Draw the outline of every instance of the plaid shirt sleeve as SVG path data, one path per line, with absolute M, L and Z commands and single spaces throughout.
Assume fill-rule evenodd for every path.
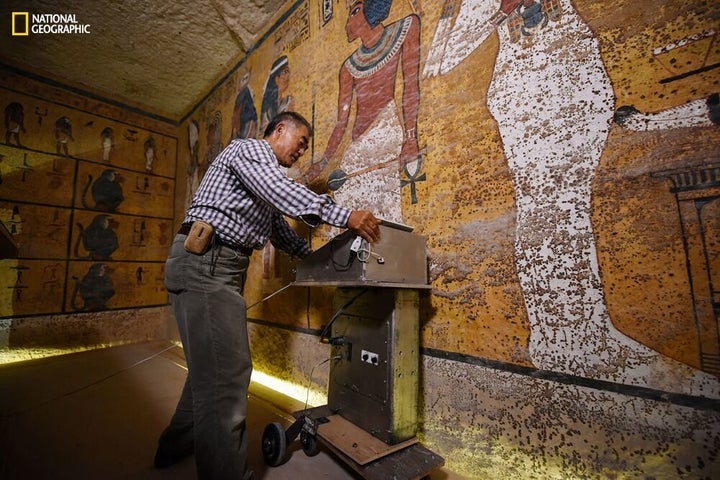
M 289 178 L 279 163 L 271 147 L 265 140 L 245 139 L 232 141 L 210 165 L 196 193 L 184 221 L 206 220 L 216 228 L 216 233 L 222 240 L 234 245 L 261 249 L 269 239 L 277 246 L 293 255 L 303 256 L 310 252 L 307 241 L 295 234 L 283 216 L 299 219 L 312 226 L 325 223 L 342 228 L 346 227 L 351 211 L 334 203 L 330 196 L 317 194 Z
M 277 160 L 268 143 L 264 140 L 260 142 L 248 142 L 244 144 L 249 151 L 247 155 L 240 155 L 237 162 L 233 162 L 231 167 L 240 178 L 243 184 L 257 197 L 289 217 L 300 219 L 313 226 L 317 226 L 322 222 L 339 227 L 346 227 L 350 214 L 350 210 L 335 204 L 331 197 L 327 195 L 319 195 L 288 177 L 278 164 Z
M 294 230 L 290 226 L 281 214 L 277 213 L 273 217 L 273 233 L 270 239 L 275 246 L 285 251 L 291 255 L 303 258 L 312 252 L 306 240 L 298 236 Z

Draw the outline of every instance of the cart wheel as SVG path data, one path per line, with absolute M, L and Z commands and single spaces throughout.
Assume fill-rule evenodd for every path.
M 308 432 L 303 431 L 299 434 L 303 452 L 310 457 L 317 455 L 320 451 L 319 445 L 316 437 Z
M 279 423 L 275 422 L 267 425 L 262 436 L 262 453 L 266 463 L 270 466 L 274 467 L 282 464 L 286 456 L 287 443 L 285 433 L 283 428 Z

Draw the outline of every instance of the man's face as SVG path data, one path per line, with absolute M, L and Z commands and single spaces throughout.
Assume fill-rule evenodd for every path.
M 352 42 L 359 37 L 358 36 L 363 26 L 367 28 L 367 22 L 365 18 L 363 9 L 364 5 L 363 1 L 359 0 L 352 3 L 349 7 L 349 12 L 345 27 L 347 36 L 348 42 Z
M 288 89 L 289 85 L 290 77 L 290 70 L 287 65 L 282 68 L 280 72 L 275 78 L 275 82 L 278 89 L 280 93 L 284 92 Z
M 309 143 L 309 130 L 302 124 L 296 125 L 292 122 L 287 121 L 279 123 L 269 140 L 269 142 L 280 164 L 289 168 L 304 154 L 308 147 Z

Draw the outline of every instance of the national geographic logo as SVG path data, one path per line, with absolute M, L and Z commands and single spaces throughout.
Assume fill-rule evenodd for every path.
M 91 25 L 80 23 L 75 14 L 32 14 L 29 12 L 12 12 L 12 36 L 28 36 L 31 34 L 89 34 Z

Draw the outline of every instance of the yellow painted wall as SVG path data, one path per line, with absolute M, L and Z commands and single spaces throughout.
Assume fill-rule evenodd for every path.
M 717 478 L 717 445 L 720 440 L 717 309 L 720 166 L 720 129 L 714 124 L 687 126 L 688 117 L 707 120 L 720 80 L 717 2 L 673 0 L 652 5 L 622 0 L 563 2 L 564 14 L 521 34 L 513 62 L 501 55 L 510 31 L 495 30 L 446 74 L 421 77 L 417 136 L 423 151 L 424 182 L 418 182 L 416 204 L 406 186 L 400 192 L 403 220 L 427 238 L 431 289 L 421 296 L 421 441 L 444 456 L 450 468 L 474 478 Z M 292 174 L 303 171 L 325 151 L 337 117 L 339 67 L 360 43 L 346 41 L 346 2 L 288 1 L 287 17 L 270 25 L 248 56 L 178 127 L 2 72 L 1 103 L 23 102 L 27 121 L 22 146 L 0 137 L 2 222 L 11 222 L 17 206 L 24 219 L 15 229 L 23 260 L 3 260 L 0 340 L 32 347 L 101 344 L 117 339 L 157 338 L 168 315 L 161 279 L 166 246 L 205 167 L 231 139 L 233 106 L 245 71 L 258 113 L 271 66 L 283 54 L 289 59 L 291 107 L 308 117 L 316 129 L 312 149 Z M 527 156 L 510 157 L 511 150 L 557 135 L 560 153 L 570 144 L 566 131 L 549 128 L 557 121 L 584 112 L 571 90 L 559 95 L 554 86 L 578 77 L 591 84 L 607 78 L 611 112 L 629 104 L 655 122 L 670 109 L 693 104 L 671 128 L 644 131 L 642 121 L 633 129 L 608 119 L 597 165 L 582 178 L 590 181 L 588 234 L 577 245 L 593 244 L 596 252 L 566 271 L 567 279 L 588 280 L 583 269 L 596 262 L 600 287 L 589 294 L 597 311 L 543 288 L 549 264 L 525 261 L 516 246 L 519 231 L 531 247 L 557 232 L 547 249 L 576 246 L 564 236 L 578 221 L 541 208 L 524 210 L 528 217 L 519 216 L 518 199 L 551 196 L 561 187 L 572 187 L 572 155 L 544 192 L 516 164 Z M 256 369 L 323 392 L 328 380 L 315 367 L 326 347 L 318 344 L 318 332 L 331 316 L 332 288 L 292 288 L 252 307 L 250 328 Z M 105 168 L 99 134 L 106 124 L 115 127 L 117 145 L 111 164 L 124 174 L 126 199 L 113 214 L 122 242 L 109 261 L 116 292 L 99 313 L 73 308 L 73 277 L 81 278 L 94 262 L 76 258 L 77 222 L 86 225 L 96 216 L 95 206 L 81 202 L 87 174 L 95 176 Z M 580 34 L 571 32 L 546 50 L 565 53 L 561 60 L 579 68 L 561 71 L 555 83 L 534 84 L 523 74 L 511 76 L 499 97 L 488 95 L 497 73 L 533 59 L 532 44 L 573 14 L 590 30 L 604 68 L 596 74 L 579 73 L 588 60 L 571 48 Z M 385 25 L 415 13 L 420 20 L 420 71 L 427 65 L 443 11 L 460 15 L 462 1 L 394 2 Z M 293 263 L 280 253 L 254 254 L 246 294 L 250 306 L 293 280 Z M 74 136 L 68 155 L 58 154 L 51 125 L 62 114 L 73 118 Z M 145 171 L 144 140 L 153 135 L 158 157 L 152 172 Z M 555 315 L 529 314 L 527 298 L 554 298 L 544 311 Z M 333 234 L 326 227 L 313 232 L 298 224 L 317 249 Z M 501 124 L 495 114 L 529 111 L 514 127 Z M 330 3 L 333 10 L 330 19 L 322 18 L 322 5 Z M 528 102 L 524 94 L 551 91 L 555 97 L 539 95 Z M 352 144 L 347 132 L 339 151 Z M 518 131 L 527 143 L 510 141 Z M 31 187 L 18 186 L 24 173 Z M 41 203 L 32 195 L 44 191 Z
M 0 79 L 0 102 L 3 108 L 4 128 L 0 150 L 0 218 L 17 246 L 17 254 L 0 258 L 0 316 L 2 323 L 1 360 L 5 361 L 21 360 L 61 352 L 166 337 L 167 295 L 163 284 L 165 259 L 173 233 L 177 143 L 177 127 L 161 120 L 133 112 L 4 70 Z M 60 118 L 66 118 L 71 126 L 63 132 L 56 127 Z M 146 156 L 150 144 L 154 153 Z
M 403 220 L 427 239 L 432 290 L 421 297 L 421 340 L 423 363 L 421 438 L 446 456 L 451 466 L 473 478 L 669 478 L 702 478 L 718 474 L 713 446 L 718 440 L 718 324 L 708 280 L 718 278 L 718 209 L 720 132 L 716 110 L 720 54 L 717 2 L 676 0 L 654 5 L 621 0 L 542 2 L 550 20 L 521 34 L 517 9 L 447 73 L 421 77 L 417 134 L 423 153 L 424 181 L 418 182 L 415 203 L 407 186 L 400 190 Z M 180 136 L 187 138 L 189 121 L 198 126 L 200 167 L 219 146 L 209 144 L 215 128 L 222 147 L 229 141 L 237 84 L 247 71 L 258 114 L 272 62 L 285 54 L 291 74 L 286 94 L 292 97 L 292 107 L 312 121 L 316 132 L 311 150 L 289 174 L 300 175 L 324 153 L 337 118 L 340 66 L 361 43 L 348 42 L 345 29 L 348 12 L 345 2 L 332 2 L 332 18 L 323 19 L 323 1 L 289 2 L 286 20 L 271 25 L 249 55 L 182 124 Z M 249 310 L 256 368 L 303 385 L 310 381 L 323 391 L 326 381 L 312 376 L 307 349 L 320 349 L 313 336 L 331 316 L 332 289 L 292 287 Z M 522 61 L 538 77 L 531 59 L 559 52 L 556 85 L 596 85 L 606 109 L 595 124 L 604 130 L 592 171 L 574 172 L 573 165 L 586 160 L 584 148 L 571 145 L 585 133 L 552 129 L 557 119 L 583 117 L 585 106 L 561 86 L 532 84 L 533 75 L 515 74 L 490 98 L 493 80 Z M 415 13 L 421 21 L 420 72 L 427 66 L 443 11 L 457 24 L 462 2 L 394 2 L 384 26 Z M 254 255 L 246 293 L 250 306 L 293 280 L 292 262 L 276 252 L 275 267 L 263 265 L 260 253 Z M 554 190 L 572 187 L 574 174 L 590 184 L 585 223 L 546 206 L 520 211 L 517 202 L 554 196 Z M 527 172 L 542 171 L 535 162 L 523 169 L 526 153 L 510 159 L 513 148 L 532 153 L 531 143 L 546 144 L 548 138 L 557 138 L 557 150 L 568 157 L 542 191 Z M 579 260 L 564 273 L 544 262 L 525 262 L 516 242 L 520 235 L 528 246 L 551 238 L 548 248 Z M 570 17 L 589 32 L 571 31 L 539 52 L 532 45 L 551 29 L 570 28 Z M 575 292 L 593 302 L 573 302 L 551 287 L 565 278 L 588 284 Z M 586 69 L 589 59 L 575 45 L 596 45 L 601 67 Z M 491 112 L 491 102 L 500 113 L 528 112 L 513 124 L 503 124 Z M 325 227 L 308 234 L 316 249 L 334 233 Z M 612 117 L 631 104 L 639 115 L 622 125 Z M 397 73 L 395 100 L 402 115 L 402 74 Z M 565 250 L 592 244 L 594 254 L 579 256 Z M 540 313 L 528 314 L 528 298 L 534 296 L 540 300 Z M 572 226 L 581 225 L 588 232 L 572 239 Z M 187 150 L 179 149 L 180 163 L 191 161 Z M 342 164 L 338 153 L 324 174 Z M 347 131 L 338 152 L 352 144 Z M 588 280 L 585 271 L 595 269 L 598 280 Z M 684 424 L 688 429 L 672 430 L 669 425 Z M 369 158 L 383 151 L 364 151 Z M 350 125 L 357 111 L 353 101 Z M 323 181 L 312 186 L 323 191 Z
M 423 346 L 531 366 L 527 353 L 528 319 L 514 265 L 515 191 L 503 150 L 502 137 L 485 103 L 498 49 L 497 33 L 492 35 L 447 75 L 421 79 L 418 131 L 427 181 L 417 183 L 417 203 L 411 203 L 408 188 L 401 191 L 404 220 L 428 239 L 433 290 L 424 318 Z M 698 171 L 717 164 L 718 129 L 714 126 L 644 132 L 630 131 L 610 122 L 607 140 L 593 179 L 592 221 L 607 307 L 614 325 L 623 333 L 658 352 L 700 369 L 697 331 L 677 203 L 666 172 L 677 170 Z M 657 48 L 712 29 L 716 22 L 710 2 L 668 2 L 651 14 L 634 2 L 572 2 L 596 36 L 613 90 L 616 108 L 629 104 L 648 114 L 711 96 L 718 88 L 718 69 L 697 70 L 720 61 L 720 48 L 712 35 L 674 53 L 652 53 Z M 208 126 L 221 122 L 219 139 L 224 147 L 230 137 L 232 109 L 240 75 L 248 70 L 258 112 L 272 61 L 286 54 L 291 74 L 289 90 L 294 108 L 312 120 L 315 128 L 314 148 L 296 169 L 302 171 L 323 152 L 336 119 L 338 86 L 337 76 L 341 63 L 360 43 L 346 41 L 344 30 L 347 11 L 344 5 L 335 5 L 332 19 L 323 25 L 318 1 L 293 3 L 289 20 L 271 28 L 242 65 L 190 116 L 200 127 L 200 163 L 208 161 Z M 413 3 L 422 21 L 421 69 L 431 43 L 440 12 L 440 2 L 395 2 L 386 24 L 411 13 Z M 303 307 L 298 314 L 279 315 L 270 301 L 267 319 L 307 327 Z M 274 290 L 267 287 L 250 291 L 251 300 Z M 709 239 L 717 235 L 716 222 L 707 221 Z M 513 96 L 503 99 L 507 109 L 515 108 Z M 311 314 L 310 325 L 316 328 L 323 322 Z M 321 233 L 312 240 L 321 245 L 327 235 Z M 687 77 L 666 81 L 675 75 L 695 71 Z M 292 278 L 285 276 L 272 287 L 280 287 Z M 180 149 L 180 159 L 187 158 L 187 150 Z M 545 122 L 539 109 L 537 123 Z M 276 304 L 287 304 L 281 295 Z M 717 255 L 710 244 L 709 256 Z

